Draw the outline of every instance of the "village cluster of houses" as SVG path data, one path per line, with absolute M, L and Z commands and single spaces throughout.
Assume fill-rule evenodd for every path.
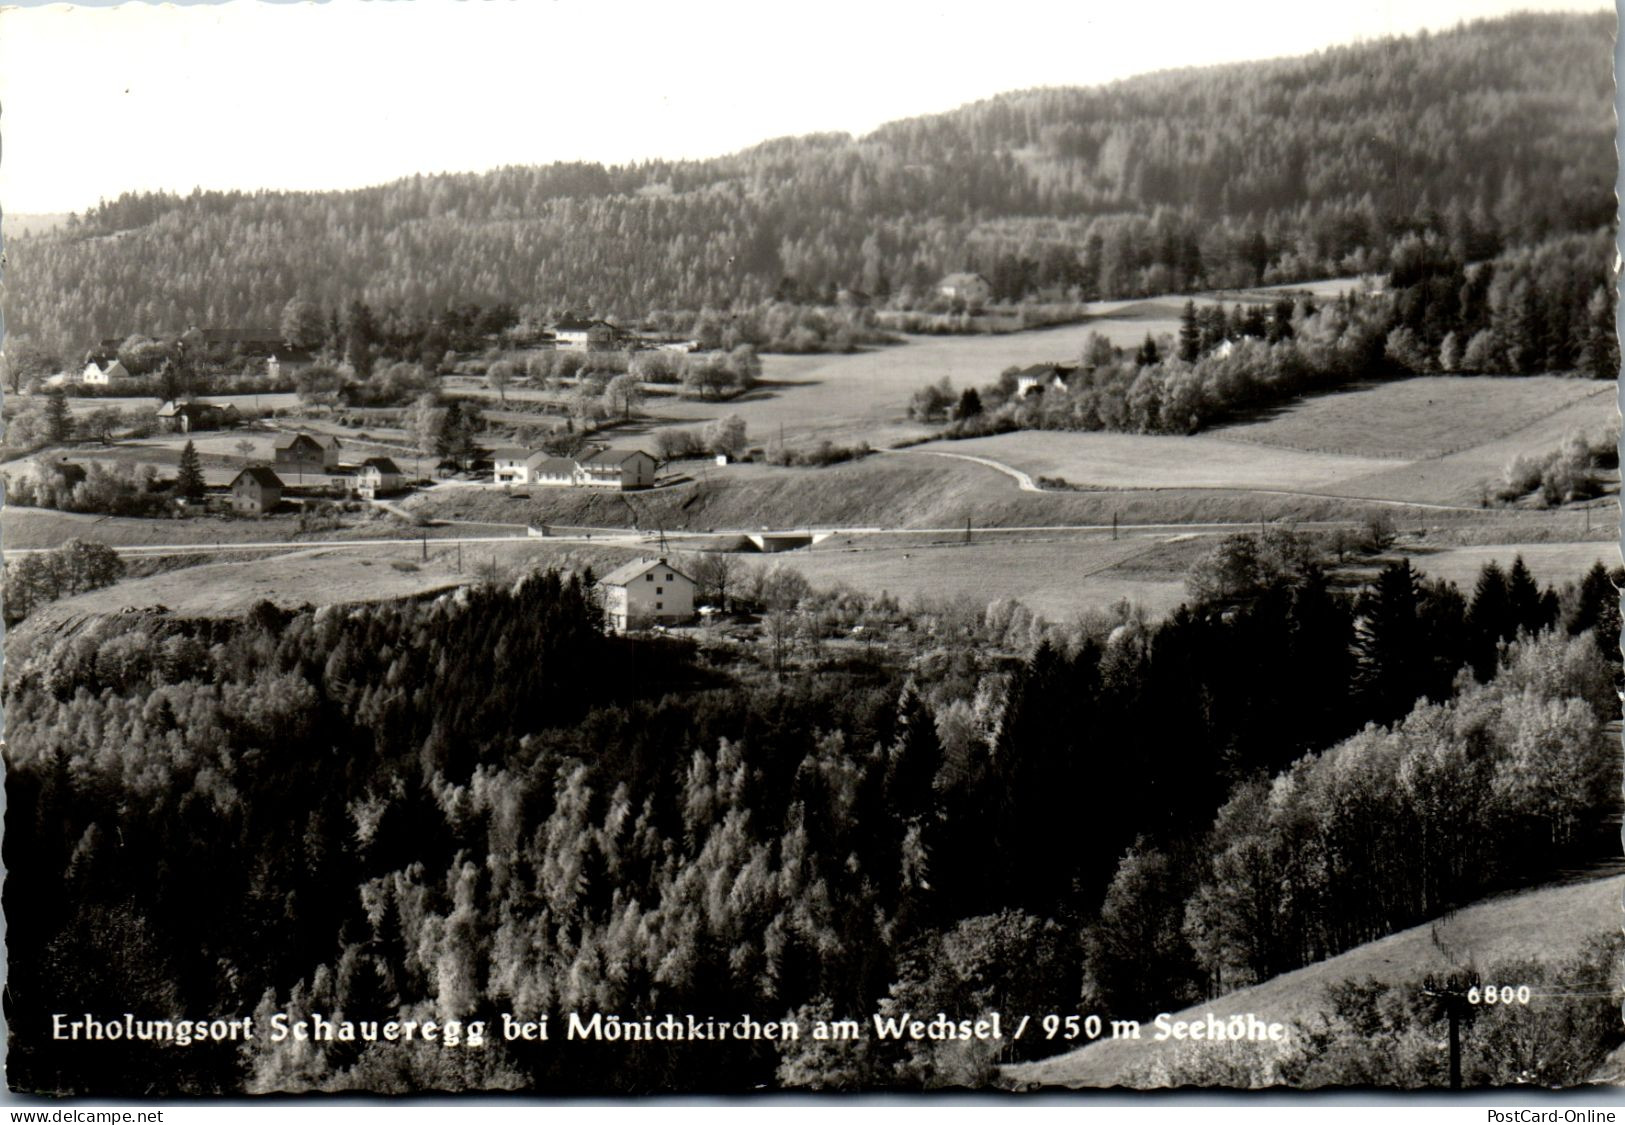
M 374 499 L 399 493 L 405 488 L 406 476 L 394 461 L 386 456 L 368 457 L 356 465 L 341 462 L 341 442 L 334 436 L 287 432 L 275 440 L 271 466 L 248 466 L 230 483 L 231 501 L 234 510 L 246 514 L 263 514 L 272 510 L 281 502 L 289 480 L 302 487 L 323 486 L 351 495 Z
M 405 487 L 405 475 L 395 462 L 387 456 L 369 457 L 355 465 L 340 462 L 340 443 L 336 437 L 291 432 L 280 436 L 275 442 L 272 466 L 250 465 L 238 473 L 229 486 L 233 510 L 243 514 L 267 514 L 281 503 L 290 478 L 300 487 L 323 486 L 351 495 L 374 499 L 400 493 Z
M 624 491 L 652 487 L 659 461 L 643 450 L 606 448 L 577 457 L 560 457 L 544 451 L 534 451 L 517 447 L 503 447 L 492 452 L 493 478 L 497 484 L 604 488 Z

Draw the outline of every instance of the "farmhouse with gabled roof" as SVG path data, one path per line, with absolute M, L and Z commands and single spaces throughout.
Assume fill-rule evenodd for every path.
M 653 484 L 658 463 L 655 458 L 642 450 L 605 448 L 578 460 L 578 483 L 591 486 L 616 488 L 624 490 L 649 487 Z
M 322 472 L 337 466 L 339 459 L 340 444 L 337 438 L 326 435 L 315 435 L 299 432 L 288 432 L 278 436 L 274 444 L 274 461 L 276 465 L 294 468 L 301 472 Z
M 233 510 L 246 514 L 265 514 L 275 509 L 281 501 L 284 487 L 283 483 L 274 471 L 265 466 L 248 466 L 241 470 L 230 484 L 231 501 Z
M 682 624 L 693 619 L 696 582 L 662 558 L 633 561 L 613 570 L 599 582 L 606 617 L 611 627 L 620 632 L 660 625 Z
M 356 487 L 360 495 L 368 499 L 390 495 L 402 490 L 404 483 L 404 474 L 391 458 L 383 456 L 366 458 L 356 474 Z

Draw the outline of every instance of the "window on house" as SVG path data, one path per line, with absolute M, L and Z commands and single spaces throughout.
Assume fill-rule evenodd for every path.
M 657 586 L 655 591 L 657 595 L 663 595 L 663 587 Z
M 669 582 L 673 580 L 673 576 L 670 572 L 665 575 L 665 580 Z
M 656 606 L 657 611 L 663 609 L 663 602 L 657 601 Z
M 655 576 L 651 573 L 648 574 L 646 574 L 646 581 L 653 581 Z

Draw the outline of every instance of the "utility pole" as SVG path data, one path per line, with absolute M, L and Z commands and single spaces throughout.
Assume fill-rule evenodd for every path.
M 968 514 L 966 518 L 965 535 L 964 541 L 967 546 L 971 544 L 972 538 L 972 529 L 971 518 Z
M 1449 1068 L 1449 1081 L 1451 1090 L 1460 1090 L 1462 1085 L 1460 1037 L 1460 1005 L 1463 999 L 1460 993 L 1452 991 L 1447 997 Z
M 459 541 L 457 552 L 457 560 L 456 569 L 459 574 L 462 572 L 462 545 Z
M 1114 511 L 1112 518 L 1112 540 L 1115 541 L 1118 539 L 1118 514 Z

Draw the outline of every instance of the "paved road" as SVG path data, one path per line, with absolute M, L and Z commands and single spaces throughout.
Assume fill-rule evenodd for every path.
M 377 538 L 123 545 L 112 548 L 122 557 L 147 557 L 194 554 L 226 554 L 269 550 L 310 551 L 420 545 L 425 537 Z M 1257 520 L 1207 523 L 1111 524 L 1060 524 L 970 528 L 975 537 L 1068 534 L 1115 534 L 1122 539 L 1173 534 L 1210 535 L 1257 529 Z M 504 535 L 428 536 L 433 545 L 525 543 L 574 543 L 626 547 L 646 546 L 661 541 L 661 532 L 617 527 L 550 526 L 546 537 L 534 537 L 526 532 Z M 950 527 L 819 527 L 770 529 L 776 533 L 808 534 L 826 538 L 832 536 L 964 536 L 968 530 L 962 525 Z M 743 536 L 762 533 L 762 527 L 700 531 L 672 530 L 663 534 L 667 542 L 735 540 Z M 1298 530 L 1322 530 L 1361 526 L 1360 520 L 1299 522 L 1292 525 Z M 5 549 L 5 558 L 14 558 L 55 548 Z
M 907 449 L 884 449 L 876 452 L 888 454 L 901 455 L 913 454 L 948 458 L 975 463 L 992 469 L 1014 479 L 1022 492 L 1040 492 L 1049 491 L 1039 487 L 1030 475 L 1025 472 L 993 459 L 974 455 L 935 450 Z

